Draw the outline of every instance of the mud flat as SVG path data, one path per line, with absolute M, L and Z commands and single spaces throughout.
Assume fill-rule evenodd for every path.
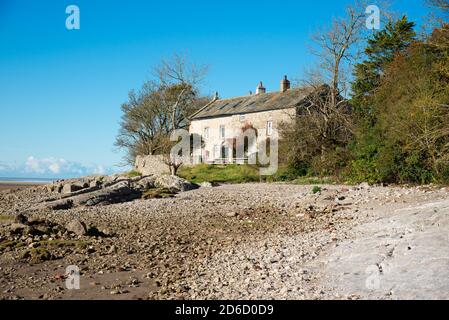
M 40 204 L 55 200 L 59 195 L 41 186 L 0 192 L 0 299 L 288 299 L 449 299 L 449 193 L 447 189 L 435 186 L 415 187 L 386 187 L 323 185 L 320 192 L 314 194 L 311 186 L 284 184 L 242 184 L 201 188 L 176 194 L 172 197 L 134 200 L 129 202 L 95 206 L 77 206 L 64 210 L 44 209 Z M 65 286 L 66 266 L 77 265 L 81 271 L 80 290 L 70 290 Z
M 33 187 L 37 186 L 42 185 L 42 183 L 28 182 L 18 182 L 4 181 L 0 181 L 0 192 L 1 190 L 16 189 L 21 189 Z

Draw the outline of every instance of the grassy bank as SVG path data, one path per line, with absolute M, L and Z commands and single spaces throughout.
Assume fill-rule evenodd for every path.
M 181 177 L 194 183 L 208 182 L 215 183 L 240 183 L 260 181 L 259 169 L 257 166 L 247 165 L 214 165 L 200 164 L 192 167 L 184 166 L 179 169 L 178 174 Z
M 331 184 L 335 183 L 335 180 L 331 178 L 323 178 L 303 176 L 285 167 L 280 167 L 277 173 L 271 176 L 260 176 L 259 171 L 259 167 L 255 165 L 212 165 L 202 164 L 200 165 L 190 167 L 186 166 L 181 167 L 178 172 L 179 176 L 194 183 L 210 182 L 213 183 L 237 183 L 260 182 L 289 182 L 299 184 Z

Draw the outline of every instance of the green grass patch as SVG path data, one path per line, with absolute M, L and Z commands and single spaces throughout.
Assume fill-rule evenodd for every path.
M 53 246 L 60 247 L 73 247 L 84 248 L 88 246 L 89 242 L 88 241 L 70 240 L 44 240 L 38 242 L 41 247 L 49 247 Z
M 314 186 L 312 189 L 312 193 L 314 194 L 319 193 L 322 191 L 321 187 L 318 186 Z
M 234 164 L 226 165 L 213 165 L 202 164 L 194 166 L 184 166 L 179 169 L 178 174 L 181 177 L 194 183 L 208 182 L 215 183 L 243 183 L 260 181 L 259 167 L 255 165 L 238 165 Z
M 144 199 L 164 198 L 170 198 L 174 197 L 176 193 L 169 189 L 165 188 L 153 188 L 155 189 L 151 189 L 147 190 L 143 193 L 141 198 Z
M 12 217 L 12 216 L 0 214 L 0 221 L 7 221 L 15 219 Z
M 51 253 L 44 247 L 40 247 L 36 248 L 32 248 L 25 251 L 21 254 L 20 258 L 23 259 L 30 261 L 32 263 L 39 263 L 44 261 L 51 260 L 53 257 Z
M 331 177 L 320 177 L 304 176 L 302 171 L 289 168 L 285 166 L 281 166 L 275 174 L 270 176 L 260 176 L 260 167 L 256 165 L 238 165 L 234 164 L 226 165 L 213 165 L 202 164 L 194 166 L 184 166 L 179 169 L 178 174 L 181 177 L 194 183 L 210 182 L 213 183 L 235 183 L 262 182 L 288 182 L 296 184 L 310 185 L 319 184 L 335 184 L 338 182 Z
M 131 178 L 141 176 L 141 173 L 137 171 L 134 170 L 127 172 L 123 175 L 129 178 Z
M 9 247 L 14 248 L 19 248 L 25 246 L 25 243 L 21 241 L 5 241 L 0 243 L 0 251 L 2 251 Z

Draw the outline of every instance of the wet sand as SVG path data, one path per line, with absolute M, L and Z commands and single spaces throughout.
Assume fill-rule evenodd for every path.
M 16 190 L 18 189 L 22 189 L 29 188 L 34 186 L 43 185 L 44 183 L 28 182 L 24 182 L 4 181 L 0 181 L 0 191 L 5 190 L 12 189 Z

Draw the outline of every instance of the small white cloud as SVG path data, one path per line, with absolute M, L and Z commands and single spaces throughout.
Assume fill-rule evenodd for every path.
M 25 164 L 25 169 L 27 172 L 34 173 L 38 173 L 40 174 L 45 173 L 45 169 L 42 167 L 41 166 L 41 161 L 40 161 L 32 156 L 29 156 Z
M 75 162 L 72 162 L 62 158 L 56 158 L 52 157 L 46 158 L 38 158 L 33 156 L 29 156 L 24 164 L 23 171 L 28 174 L 51 177 L 71 177 L 88 175 L 95 174 L 108 174 L 115 171 L 102 165 L 97 165 L 91 164 L 87 165 Z
M 104 167 L 105 166 L 99 165 L 98 165 L 94 171 L 93 173 L 95 174 L 102 175 L 106 173 L 106 171 Z
M 50 171 L 56 174 L 60 172 L 60 165 L 58 163 L 54 163 L 50 165 L 49 168 Z

